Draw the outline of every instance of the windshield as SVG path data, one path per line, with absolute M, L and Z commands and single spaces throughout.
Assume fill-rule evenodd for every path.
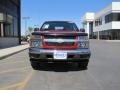
M 69 30 L 78 31 L 78 29 L 76 25 L 77 24 L 66 22 L 47 22 L 43 24 L 41 28 L 41 30 L 62 30 L 60 31 L 65 30 Z

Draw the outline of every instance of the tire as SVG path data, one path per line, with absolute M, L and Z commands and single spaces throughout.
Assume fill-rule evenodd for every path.
M 34 70 L 39 70 L 40 64 L 37 62 L 31 62 L 31 65 Z
M 86 62 L 78 62 L 78 68 L 80 68 L 86 70 L 88 66 L 89 60 L 86 60 Z

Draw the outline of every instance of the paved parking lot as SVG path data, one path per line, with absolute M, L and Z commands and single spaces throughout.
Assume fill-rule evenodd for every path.
M 46 64 L 41 67 L 39 71 L 35 71 L 31 68 L 28 55 L 28 50 L 26 50 L 11 56 L 2 60 L 0 60 L 0 90 L 120 90 L 120 42 L 111 42 L 103 41 L 91 40 L 90 43 L 92 54 L 88 68 L 88 70 L 82 70 L 78 69 L 76 64 Z

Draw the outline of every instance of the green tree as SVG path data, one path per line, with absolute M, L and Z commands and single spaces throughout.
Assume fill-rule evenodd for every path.
M 28 27 L 28 30 L 26 32 L 26 36 L 30 36 L 31 34 L 34 30 L 34 28 L 32 27 Z

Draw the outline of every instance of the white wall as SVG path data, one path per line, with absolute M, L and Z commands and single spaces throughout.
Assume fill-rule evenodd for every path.
M 112 29 L 112 23 L 106 23 L 108 24 L 104 24 L 93 28 L 93 32 L 106 30 Z
M 112 29 L 120 29 L 120 20 L 118 23 L 117 21 L 115 22 L 116 21 L 112 22 Z
M 94 25 L 93 32 L 106 30 L 115 29 L 120 29 L 120 22 L 115 21 L 113 22 L 108 23 L 95 27 Z
M 120 13 L 120 2 L 112 2 L 112 10 L 115 11 L 119 11 Z
M 87 21 L 93 21 L 94 19 L 94 13 L 90 12 L 86 13 L 81 19 L 81 23 L 82 21 L 83 23 Z
M 120 13 L 120 2 L 112 2 L 112 4 L 111 4 L 104 9 L 99 12 L 95 14 L 95 19 L 97 19 L 102 18 L 102 25 L 96 26 L 95 28 L 95 21 L 94 19 L 94 23 L 93 32 L 106 30 L 113 29 L 120 29 L 120 21 L 115 21 L 107 23 L 105 23 L 105 16 L 113 12 L 115 12 Z
M 108 6 L 102 10 L 97 12 L 96 14 L 95 12 L 95 19 L 97 19 L 101 17 L 102 16 L 104 16 L 110 13 L 111 13 L 112 7 L 112 5 L 110 5 Z

